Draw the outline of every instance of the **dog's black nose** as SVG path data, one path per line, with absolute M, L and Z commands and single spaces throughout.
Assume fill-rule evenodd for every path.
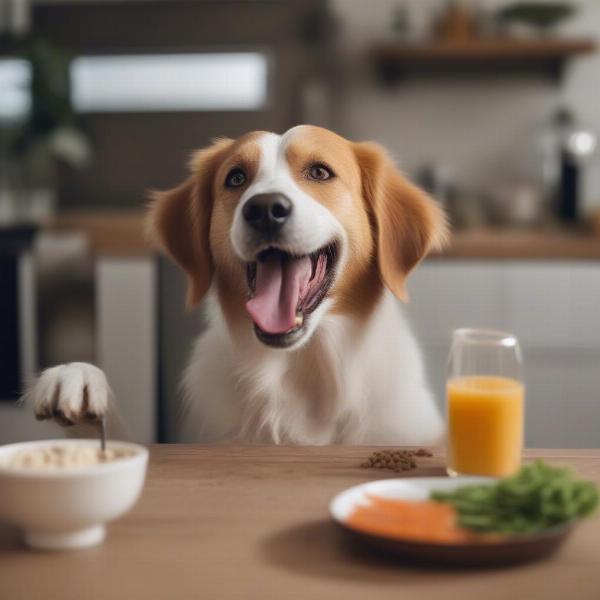
M 292 202 L 285 196 L 278 193 L 256 194 L 247 200 L 242 210 L 243 216 L 247 223 L 267 237 L 272 237 L 283 225 L 289 217 L 292 211 Z

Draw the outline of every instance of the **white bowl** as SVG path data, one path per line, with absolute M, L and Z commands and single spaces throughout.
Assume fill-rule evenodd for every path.
M 62 439 L 19 443 L 0 446 L 0 519 L 24 529 L 26 545 L 40 549 L 62 549 L 88 547 L 102 542 L 105 536 L 105 523 L 119 517 L 132 507 L 139 497 L 144 483 L 149 452 L 145 447 L 131 443 L 112 441 L 107 442 L 108 448 L 133 452 L 132 456 L 105 463 L 84 466 L 52 468 L 17 468 L 3 465 L 10 455 L 17 452 L 52 446 L 99 447 L 98 439 L 66 440 Z

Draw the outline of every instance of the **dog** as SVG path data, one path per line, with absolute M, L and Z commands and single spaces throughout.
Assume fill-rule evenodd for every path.
M 252 132 L 235 139 L 219 139 L 193 156 L 190 177 L 174 189 L 153 194 L 148 227 L 160 246 L 186 273 L 189 284 L 187 304 L 192 307 L 204 300 L 209 326 L 196 342 L 182 382 L 191 421 L 200 440 L 308 444 L 355 444 L 436 445 L 443 434 L 442 420 L 426 383 L 420 350 L 403 316 L 398 300 L 407 300 L 406 278 L 431 249 L 442 247 L 447 234 L 446 218 L 438 204 L 401 174 L 384 148 L 369 142 L 354 143 L 321 127 L 301 125 L 282 133 Z M 55 418 L 64 423 L 101 417 L 108 409 L 110 392 L 104 373 L 88 363 L 74 363 L 45 370 L 30 392 L 38 418 Z

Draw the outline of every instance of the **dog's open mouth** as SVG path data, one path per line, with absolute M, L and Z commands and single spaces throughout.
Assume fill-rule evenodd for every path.
M 309 315 L 316 309 L 326 296 L 334 280 L 337 255 L 337 245 L 332 243 L 311 254 L 301 256 L 297 256 L 276 248 L 268 248 L 259 254 L 256 261 L 247 264 L 247 275 L 249 291 L 249 299 L 246 304 L 246 308 L 253 320 L 257 336 L 265 343 L 276 346 L 288 346 L 300 337 Z

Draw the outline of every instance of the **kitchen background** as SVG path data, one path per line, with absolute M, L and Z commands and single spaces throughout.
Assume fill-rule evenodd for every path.
M 352 139 L 373 139 L 388 147 L 403 170 L 432 192 L 450 214 L 454 232 L 448 250 L 427 260 L 410 280 L 408 313 L 423 346 L 430 378 L 441 406 L 450 332 L 459 325 L 507 329 L 515 332 L 523 344 L 527 390 L 527 445 L 541 447 L 600 447 L 600 152 L 596 149 L 600 125 L 600 3 L 593 0 L 549 2 L 406 0 L 153 0 L 0 0 L 0 442 L 57 435 L 56 426 L 38 423 L 15 401 L 22 387 L 40 368 L 66 361 L 91 360 L 106 369 L 130 436 L 140 441 L 186 441 L 191 435 L 179 421 L 177 383 L 194 337 L 202 328 L 202 312 L 184 313 L 184 279 L 172 265 L 152 252 L 143 239 L 143 210 L 148 189 L 171 187 L 183 179 L 188 154 L 216 136 L 236 136 L 253 128 L 280 131 L 303 121 L 327 126 Z

